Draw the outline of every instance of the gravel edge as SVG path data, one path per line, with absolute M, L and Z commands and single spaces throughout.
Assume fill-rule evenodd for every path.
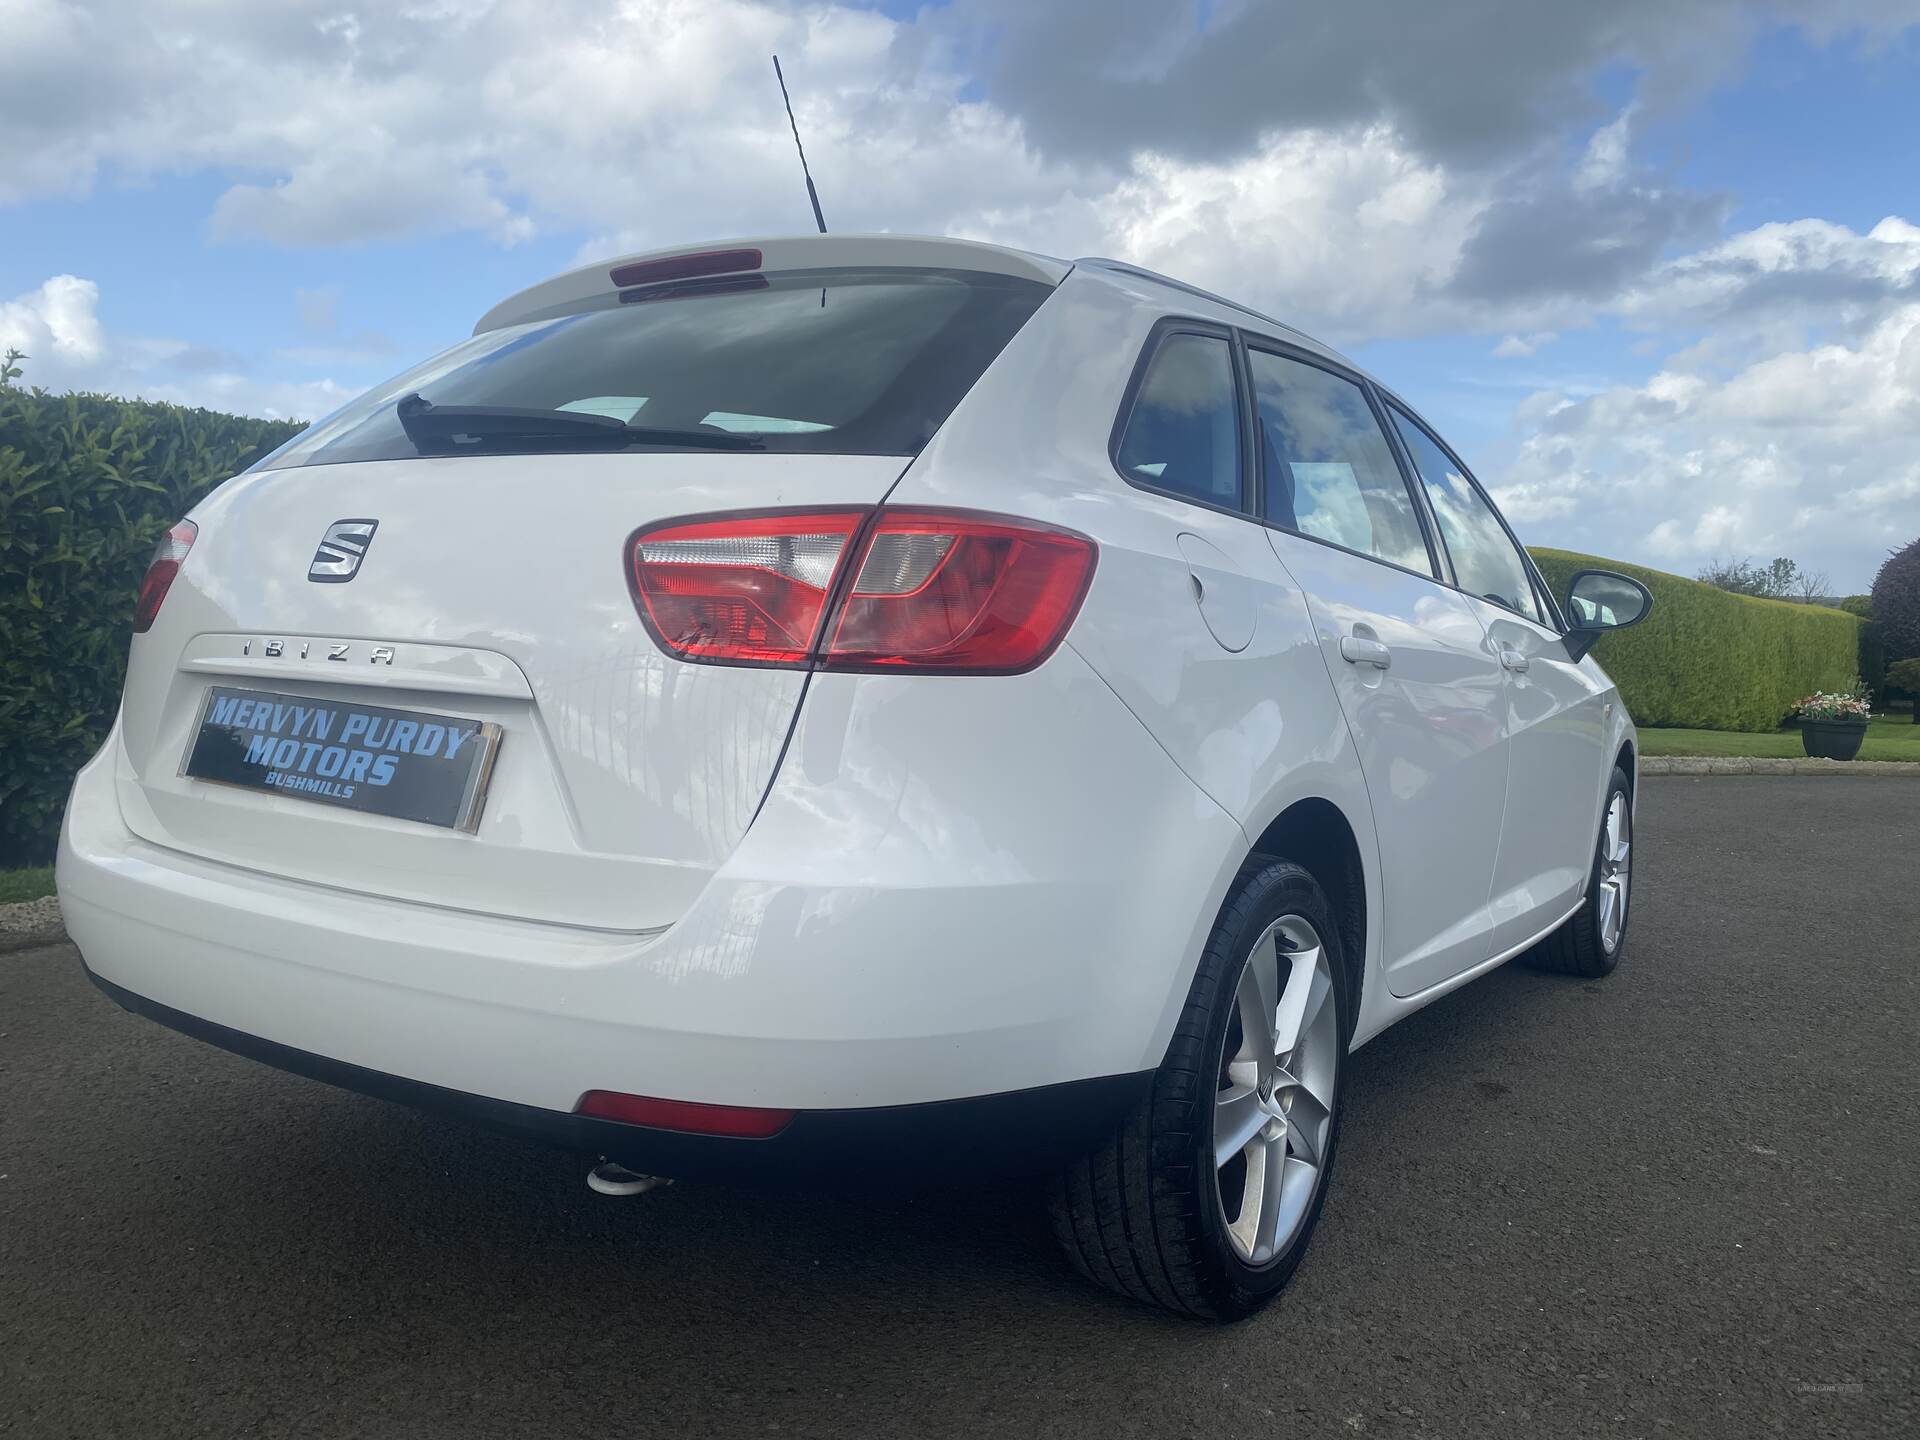
M 1920 762 L 1894 761 L 1842 761 L 1808 758 L 1686 757 L 1642 757 L 1639 762 L 1639 773 L 1644 776 L 1769 775 L 1838 775 L 1877 778 L 1892 776 L 1920 776 Z
M 30 901 L 0 905 L 0 953 L 29 948 L 56 942 L 66 937 L 57 897 L 51 895 Z

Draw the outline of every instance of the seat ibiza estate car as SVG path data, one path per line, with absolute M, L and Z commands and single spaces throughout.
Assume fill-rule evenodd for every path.
M 1465 466 L 1406 402 L 1319 343 L 1254 311 L 1129 266 L 936 239 L 807 235 L 637 256 L 574 270 L 498 304 L 464 342 L 355 401 L 217 489 L 166 534 L 140 589 L 122 708 L 107 743 L 78 776 L 62 830 L 57 882 L 68 926 L 97 985 L 134 1012 L 284 1069 L 561 1143 L 652 1175 L 1045 1173 L 1057 1229 L 1076 1267 L 1125 1295 L 1204 1318 L 1252 1313 L 1293 1273 L 1317 1220 L 1337 1146 L 1349 1052 L 1401 1017 L 1518 954 L 1589 977 L 1613 970 L 1627 927 L 1636 732 L 1588 646 L 1650 603 L 1633 580 L 1587 571 L 1557 600 Z

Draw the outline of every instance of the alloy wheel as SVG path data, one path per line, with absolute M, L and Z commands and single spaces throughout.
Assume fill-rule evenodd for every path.
M 1625 793 L 1615 792 L 1611 798 L 1605 818 L 1600 844 L 1599 873 L 1596 895 L 1595 920 L 1603 950 L 1610 957 L 1618 948 L 1626 922 L 1629 893 L 1631 838 L 1631 815 Z
M 1287 1250 L 1305 1222 L 1328 1157 L 1341 1043 L 1329 956 L 1314 925 L 1301 915 L 1289 914 L 1272 923 L 1253 946 L 1237 983 L 1234 1012 L 1223 1045 L 1212 1131 L 1216 1191 L 1229 1238 L 1241 1260 L 1263 1266 Z

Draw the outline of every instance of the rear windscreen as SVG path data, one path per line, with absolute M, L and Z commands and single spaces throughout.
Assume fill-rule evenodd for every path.
M 399 420 L 395 402 L 417 393 L 434 407 L 500 407 L 601 416 L 628 424 L 642 447 L 699 449 L 645 438 L 650 430 L 751 437 L 755 449 L 804 453 L 912 455 L 920 449 L 1052 289 L 1032 280 L 970 272 L 836 269 L 786 272 L 715 284 L 608 293 L 565 313 L 478 334 L 340 409 L 259 462 L 257 469 L 416 457 L 421 453 Z M 516 443 L 514 454 L 547 447 Z M 575 448 L 562 438 L 552 450 Z

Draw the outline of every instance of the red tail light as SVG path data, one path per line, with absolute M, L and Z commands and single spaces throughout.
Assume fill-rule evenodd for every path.
M 157 544 L 138 591 L 133 622 L 133 633 L 145 633 L 150 629 L 169 590 L 197 536 L 197 526 L 193 521 L 183 519 L 170 528 Z
M 629 572 L 637 606 L 652 635 L 666 650 L 684 659 L 736 664 L 793 665 L 805 663 L 813 652 L 833 582 L 847 544 L 865 518 L 865 510 L 736 516 L 672 523 L 636 534 L 629 543 Z
M 879 510 L 747 515 L 671 523 L 635 534 L 629 545 L 629 572 L 638 610 L 659 644 L 680 658 L 717 663 L 799 666 L 814 663 L 825 669 L 922 673 L 1013 674 L 1036 667 L 1052 653 L 1072 623 L 1093 575 L 1097 547 L 1084 536 L 1032 522 L 951 510 Z
M 697 1134 L 762 1139 L 778 1134 L 794 1119 L 794 1110 L 714 1105 L 654 1098 L 602 1090 L 586 1091 L 576 1106 L 577 1114 L 656 1128 Z
M 1013 674 L 1035 667 L 1050 655 L 1072 623 L 1092 577 L 1096 553 L 1093 542 L 1080 535 L 1026 522 L 942 512 L 882 510 L 867 537 L 854 580 L 822 657 L 827 668 L 849 670 L 906 670 Z

